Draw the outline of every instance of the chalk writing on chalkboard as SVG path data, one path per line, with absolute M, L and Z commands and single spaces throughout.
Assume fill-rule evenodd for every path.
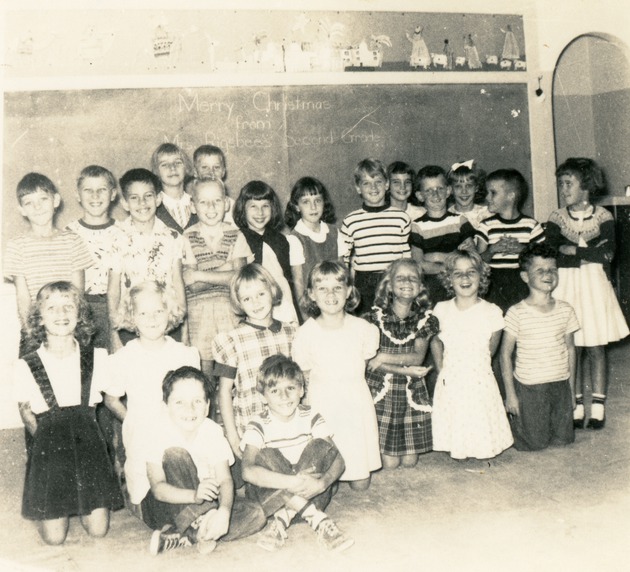
M 386 163 L 403 159 L 417 169 L 429 163 L 447 165 L 463 157 L 472 157 L 487 171 L 502 167 L 515 167 L 530 178 L 527 85 L 523 84 L 488 84 L 480 85 L 376 85 L 130 89 L 23 92 L 5 93 L 5 115 L 3 231 L 5 238 L 25 229 L 15 209 L 14 186 L 27 171 L 43 171 L 58 185 L 65 203 L 58 224 L 65 224 L 81 214 L 73 193 L 78 172 L 87 164 L 101 164 L 120 176 L 130 167 L 149 167 L 152 151 L 165 140 L 178 144 L 190 155 L 201 144 L 213 144 L 223 148 L 227 157 L 229 193 L 234 197 L 248 180 L 265 179 L 285 201 L 294 182 L 305 174 L 319 178 L 330 191 L 340 218 L 361 204 L 352 182 L 353 169 L 362 158 L 375 157 Z

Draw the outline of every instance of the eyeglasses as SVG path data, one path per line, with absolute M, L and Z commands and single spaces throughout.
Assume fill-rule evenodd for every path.
M 441 196 L 447 193 L 447 187 L 436 187 L 434 188 L 430 188 L 421 190 L 420 192 L 424 195 L 430 196 L 431 195 L 436 195 Z

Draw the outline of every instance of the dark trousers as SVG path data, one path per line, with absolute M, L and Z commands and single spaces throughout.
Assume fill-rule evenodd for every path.
M 527 286 L 520 276 L 520 270 L 517 268 L 513 269 L 509 268 L 505 269 L 493 268 L 491 270 L 489 290 L 484 298 L 489 302 L 493 303 L 500 307 L 504 315 L 510 307 L 524 299 L 530 294 Z
M 324 473 L 328 470 L 338 454 L 336 446 L 323 439 L 313 439 L 306 446 L 300 458 L 296 464 L 291 464 L 287 458 L 277 449 L 271 448 L 265 448 L 259 451 L 255 461 L 256 465 L 266 468 L 273 472 L 291 475 L 295 475 L 302 471 L 310 469 L 317 473 Z M 248 483 L 248 497 L 257 499 L 262 507 L 266 517 L 271 516 L 284 507 L 295 495 L 288 491 L 281 489 L 271 489 L 259 487 Z M 332 486 L 310 500 L 318 510 L 323 511 L 328 505 L 332 496 Z
M 448 300 L 450 297 L 440 278 L 439 274 L 423 274 L 422 280 L 429 295 L 430 300 L 433 305 L 437 304 L 439 302 Z
M 511 423 L 514 440 L 514 445 L 517 450 L 529 451 L 541 450 L 551 445 L 566 445 L 574 442 L 573 411 L 571 391 L 568 380 L 532 385 L 526 385 L 514 380 L 515 388 L 519 403 L 520 414 L 511 418 Z
M 151 529 L 160 529 L 168 524 L 174 525 L 178 532 L 184 533 L 197 518 L 214 508 L 218 508 L 218 501 L 204 501 L 199 504 L 174 504 L 158 501 L 150 490 L 141 503 L 143 520 Z M 229 532 L 221 539 L 226 541 L 238 539 L 256 533 L 265 525 L 266 519 L 260 506 L 256 503 L 243 498 L 235 497 L 231 514 Z M 199 484 L 197 469 L 190 454 L 184 448 L 170 448 L 165 451 L 163 459 L 163 466 L 167 483 L 179 488 L 196 490 Z
M 364 313 L 370 311 L 371 307 L 373 306 L 377 287 L 383 276 L 383 272 L 375 271 L 355 271 L 354 280 L 354 284 L 360 294 L 360 301 L 358 306 L 352 313 L 358 316 Z

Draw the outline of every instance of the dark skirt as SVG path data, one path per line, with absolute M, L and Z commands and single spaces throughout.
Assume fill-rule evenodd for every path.
M 74 406 L 54 409 L 37 416 L 38 423 L 27 465 L 23 498 L 22 515 L 29 520 L 47 520 L 76 515 L 87 515 L 97 508 L 119 509 L 123 506 L 122 495 L 108 455 L 106 445 L 96 420 L 94 407 Z

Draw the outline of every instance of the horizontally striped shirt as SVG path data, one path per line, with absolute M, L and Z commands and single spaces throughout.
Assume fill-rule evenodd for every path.
M 60 231 L 49 237 L 39 237 L 32 234 L 25 235 L 12 239 L 8 242 L 4 264 L 4 275 L 9 281 L 14 281 L 16 277 L 25 277 L 30 296 L 33 301 L 41 287 L 48 283 L 55 281 L 71 281 L 75 272 L 83 271 L 93 265 L 94 261 L 82 238 L 73 232 L 67 231 Z
M 539 242 L 544 239 L 542 226 L 534 219 L 528 216 L 521 214 L 516 218 L 512 220 L 504 219 L 497 214 L 481 222 L 475 235 L 477 243 L 482 243 L 489 247 L 491 245 L 497 243 L 503 236 L 516 238 L 520 244 L 526 245 L 532 243 Z M 492 268 L 518 268 L 518 253 L 495 253 L 489 263 Z
M 340 236 L 343 240 L 344 252 L 339 252 L 347 263 L 353 254 L 352 260 L 354 271 L 384 271 L 390 263 L 397 259 L 410 257 L 409 239 L 411 224 L 409 216 L 404 212 L 386 205 L 382 207 L 369 207 L 364 204 L 363 208 L 352 212 L 344 218 L 340 231 Z
M 568 348 L 564 337 L 579 330 L 580 326 L 572 306 L 561 300 L 555 300 L 555 307 L 549 312 L 542 312 L 522 301 L 509 308 L 505 318 L 505 331 L 517 339 L 514 377 L 523 384 L 530 385 L 566 380 L 569 376 Z
M 269 448 L 278 449 L 292 464 L 296 464 L 308 443 L 315 438 L 327 438 L 332 436 L 328 427 L 321 415 L 311 410 L 310 406 L 298 405 L 293 417 L 287 421 L 277 418 L 268 408 L 262 413 L 256 416 L 248 423 L 240 445 L 242 451 L 248 444 L 258 449 Z
M 474 229 L 466 217 L 460 214 L 446 212 L 442 217 L 432 217 L 427 213 L 412 222 L 410 242 L 412 246 L 419 248 L 426 254 L 435 252 L 448 253 L 455 251 L 466 239 L 474 237 Z

